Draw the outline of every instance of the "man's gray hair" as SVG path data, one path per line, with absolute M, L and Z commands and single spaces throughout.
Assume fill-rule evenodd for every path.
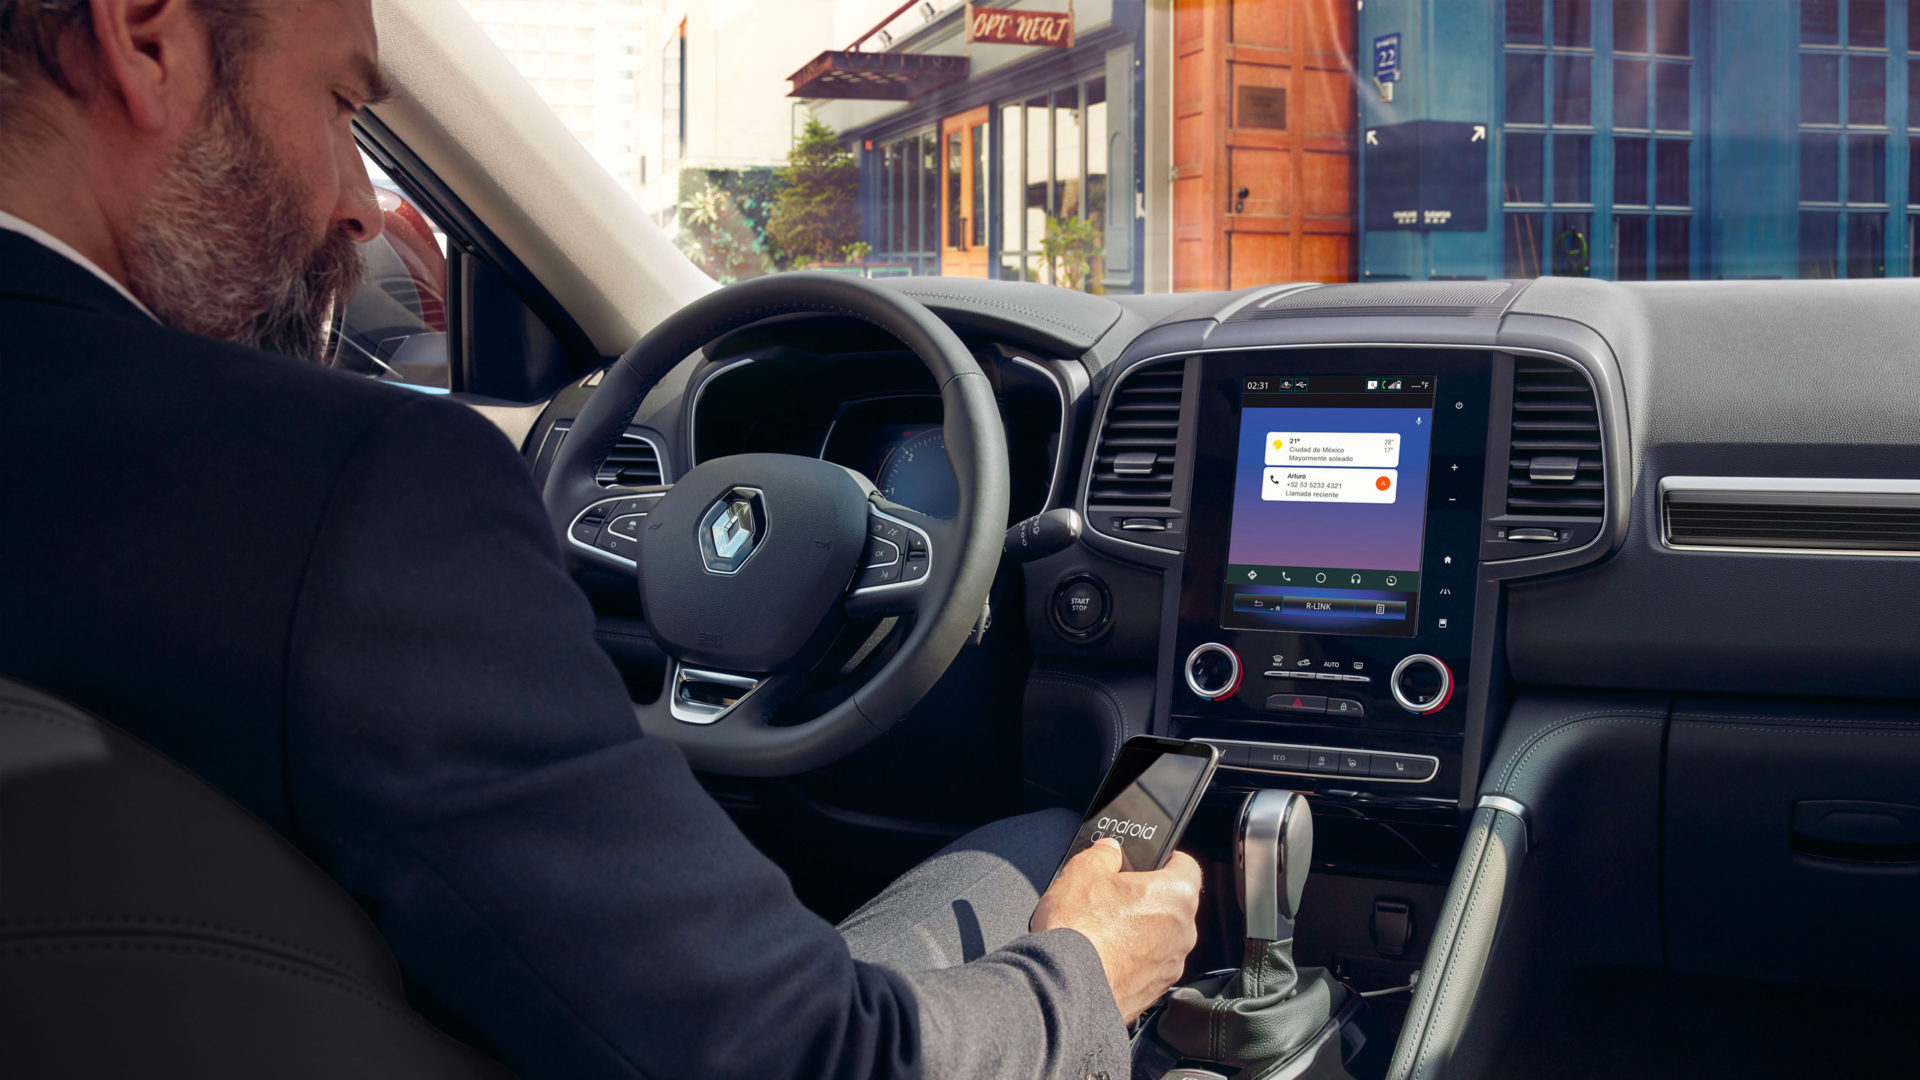
M 49 81 L 69 97 L 82 97 L 89 84 L 87 71 L 75 69 L 72 45 L 89 46 L 93 41 L 91 0 L 0 0 L 0 129 L 15 118 L 18 94 L 34 79 Z M 236 86 L 249 52 L 258 44 L 260 0 L 190 0 L 207 29 L 215 89 L 229 92 Z

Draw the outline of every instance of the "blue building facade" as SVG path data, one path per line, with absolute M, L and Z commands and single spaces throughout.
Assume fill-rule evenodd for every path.
M 1901 0 L 1367 0 L 1356 13 L 1356 89 L 1360 109 L 1358 277 L 1369 281 L 1567 274 L 1623 280 L 1652 279 L 1911 276 L 1920 252 L 1920 61 L 1920 24 Z M 1485 198 L 1485 228 L 1379 227 L 1379 203 L 1405 162 L 1367 152 L 1382 128 L 1441 120 L 1483 129 L 1486 182 L 1470 196 L 1456 189 L 1440 198 Z M 1387 87 L 1371 78 L 1375 43 L 1397 39 L 1397 80 Z M 1422 176 L 1421 182 L 1446 188 L 1446 176 Z

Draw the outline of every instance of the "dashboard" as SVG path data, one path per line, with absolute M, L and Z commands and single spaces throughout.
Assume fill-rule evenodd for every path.
M 888 284 L 925 302 L 963 338 L 994 383 L 1009 441 L 1014 518 L 1072 509 L 1085 527 L 1064 550 L 1001 570 L 990 633 L 877 749 L 886 763 L 810 790 L 863 820 L 933 817 L 963 793 L 1001 782 L 996 806 L 1084 805 L 1124 738 L 1141 733 L 1216 742 L 1224 757 L 1209 801 L 1224 806 L 1261 787 L 1306 791 L 1314 802 L 1316 881 L 1359 913 L 1315 963 L 1376 954 L 1369 921 L 1392 903 L 1417 914 L 1416 959 L 1485 792 L 1523 810 L 1556 950 L 1591 961 L 1818 981 L 1838 957 L 1875 956 L 1882 983 L 1904 980 L 1920 949 L 1889 948 L 1870 913 L 1910 910 L 1917 831 L 1896 848 L 1865 834 L 1803 833 L 1802 822 L 1841 806 L 1920 823 L 1920 676 L 1898 598 L 1919 590 L 1920 388 L 1908 371 L 1920 327 L 1920 282 L 1701 282 L 1629 284 L 1549 279 L 1277 286 L 1216 294 L 1103 298 L 1021 283 L 913 279 Z M 633 432 L 657 445 L 665 480 L 713 457 L 755 449 L 823 457 L 865 474 L 890 498 L 939 514 L 951 498 L 930 382 L 919 364 L 859 327 L 828 318 L 782 322 L 714 344 L 647 399 Z M 546 446 L 573 402 L 559 400 L 528 446 Z M 1789 948 L 1751 949 L 1786 923 L 1805 928 Z M 596 605 L 633 602 L 630 581 L 597 594 Z M 1411 968 L 1380 969 L 1380 986 L 1402 984 Z

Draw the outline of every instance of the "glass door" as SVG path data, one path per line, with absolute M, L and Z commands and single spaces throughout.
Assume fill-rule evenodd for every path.
M 987 278 L 989 261 L 988 234 L 988 107 L 983 107 L 943 119 L 941 126 L 942 166 L 941 206 L 942 212 L 941 275 Z

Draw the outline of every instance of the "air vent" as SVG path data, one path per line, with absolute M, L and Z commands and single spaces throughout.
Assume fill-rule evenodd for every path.
M 1920 552 L 1920 483 L 1909 481 L 1818 480 L 1779 478 L 1668 477 L 1662 480 L 1664 535 L 1668 546 L 1889 554 Z
M 662 484 L 662 471 L 658 449 L 651 441 L 632 432 L 626 432 L 599 468 L 597 479 L 602 486 L 620 486 L 641 487 Z
M 1167 508 L 1171 506 L 1185 361 L 1141 367 L 1126 375 L 1112 397 L 1099 440 L 1089 488 L 1089 509 Z
M 1605 476 L 1598 408 L 1593 390 L 1583 373 L 1563 364 L 1539 358 L 1516 358 L 1507 501 L 1508 515 L 1590 519 L 1602 518 L 1605 505 Z

